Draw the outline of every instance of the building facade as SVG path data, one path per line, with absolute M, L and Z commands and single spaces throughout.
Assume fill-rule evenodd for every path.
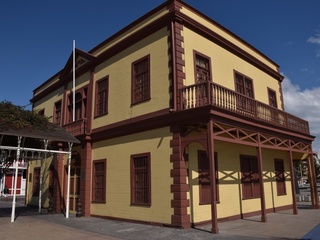
M 75 49 L 75 69 L 73 65 L 73 55 L 68 59 L 64 68 L 33 91 L 33 108 L 41 111 L 79 139 L 82 143 L 73 147 L 71 178 L 70 207 L 75 212 L 81 203 L 81 213 L 86 216 L 95 216 L 187 228 L 197 224 L 211 222 L 213 232 L 218 232 L 218 220 L 229 220 L 260 214 L 262 221 L 267 221 L 267 213 L 284 209 L 293 209 L 293 213 L 297 214 L 293 160 L 307 160 L 313 171 L 312 144 L 314 138 L 309 131 L 308 122 L 285 112 L 281 85 L 283 77 L 279 72 L 279 66 L 262 53 L 236 35 L 181 0 L 168 0 L 87 52 Z M 52 204 L 56 212 L 63 210 L 66 199 L 66 161 L 51 161 L 49 169 L 54 171 L 51 187 L 53 198 Z M 310 175 L 312 189 L 312 206 L 318 209 L 318 204 L 314 171 Z M 73 91 L 73 68 L 76 78 L 75 87 Z M 28 172 L 33 172 L 35 168 L 29 168 Z

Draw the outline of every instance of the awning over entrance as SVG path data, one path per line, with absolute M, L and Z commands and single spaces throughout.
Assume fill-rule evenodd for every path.
M 13 161 L 18 162 L 23 151 L 25 154 L 31 153 L 31 156 L 34 156 L 34 152 L 38 154 L 43 153 L 45 157 L 47 153 L 54 154 L 68 154 L 68 183 L 67 188 L 66 211 L 66 218 L 70 217 L 69 216 L 69 206 L 70 184 L 70 167 L 71 159 L 72 147 L 74 143 L 80 143 L 80 141 L 71 135 L 58 125 L 51 125 L 48 130 L 17 130 L 9 129 L 0 131 L 0 147 L 2 159 L 6 157 L 6 154 L 10 153 L 10 156 L 14 156 L 15 160 Z M 15 177 L 14 186 L 12 207 L 11 222 L 14 222 L 15 217 L 16 195 L 17 186 L 18 170 L 18 164 L 15 164 L 16 167 L 15 172 Z M 42 171 L 41 167 L 40 180 L 39 205 L 39 211 L 41 211 L 41 197 Z M 64 144 L 64 148 L 69 149 L 66 151 L 62 151 L 58 149 L 54 143 L 60 143 Z

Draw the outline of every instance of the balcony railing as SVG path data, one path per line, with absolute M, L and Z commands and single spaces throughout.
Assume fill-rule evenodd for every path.
M 278 126 L 303 133 L 309 134 L 309 127 L 308 122 L 285 112 L 253 99 L 211 82 L 205 82 L 184 87 L 180 89 L 180 110 L 190 109 L 208 105 L 212 105 L 235 113 L 269 123 Z
M 72 135 L 74 136 L 78 136 L 86 133 L 86 128 L 87 122 L 85 118 L 83 119 L 77 120 L 73 122 L 63 125 L 63 128 Z

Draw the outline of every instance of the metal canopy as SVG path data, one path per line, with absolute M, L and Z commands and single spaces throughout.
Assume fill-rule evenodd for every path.
M 62 154 L 68 154 L 68 182 L 67 187 L 66 210 L 66 218 L 69 218 L 69 208 L 70 186 L 70 167 L 71 159 L 72 147 L 74 143 L 80 143 L 80 141 L 70 134 L 64 130 L 61 126 L 57 125 L 52 125 L 52 128 L 49 130 L 18 130 L 8 129 L 0 132 L 0 147 L 1 151 L 7 150 L 16 152 L 15 167 L 15 175 L 13 197 L 12 207 L 11 222 L 14 222 L 15 217 L 16 197 L 17 184 L 18 172 L 18 162 L 22 151 L 25 152 L 31 152 L 33 157 L 34 152 L 40 153 L 44 153 L 45 159 L 47 153 Z M 48 142 L 64 143 L 68 143 L 68 151 L 63 151 L 52 149 L 48 149 Z M 32 140 L 39 140 L 44 143 L 35 147 L 23 147 L 28 144 L 28 140 L 32 142 Z M 41 191 L 42 179 L 42 167 L 41 165 L 40 181 L 39 204 L 39 211 L 41 211 Z M 17 144 L 13 144 L 13 138 L 17 137 L 15 143 Z

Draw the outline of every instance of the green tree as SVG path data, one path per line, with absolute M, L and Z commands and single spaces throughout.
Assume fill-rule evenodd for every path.
M 31 131 L 36 129 L 40 129 L 44 130 L 48 129 L 50 125 L 49 118 L 41 114 L 37 111 L 33 111 L 27 110 L 23 107 L 14 105 L 11 101 L 2 101 L 0 104 L 0 132 L 9 129 L 20 130 L 22 129 Z
M 2 131 L 19 130 L 25 130 L 30 131 L 38 129 L 39 130 L 49 130 L 54 126 L 50 123 L 49 118 L 41 114 L 37 111 L 33 111 L 27 110 L 23 107 L 14 105 L 11 101 L 0 101 L 0 135 Z M 14 158 L 8 156 L 8 152 L 1 149 L 0 156 L 0 180 L 2 178 L 8 168 L 14 160 Z

